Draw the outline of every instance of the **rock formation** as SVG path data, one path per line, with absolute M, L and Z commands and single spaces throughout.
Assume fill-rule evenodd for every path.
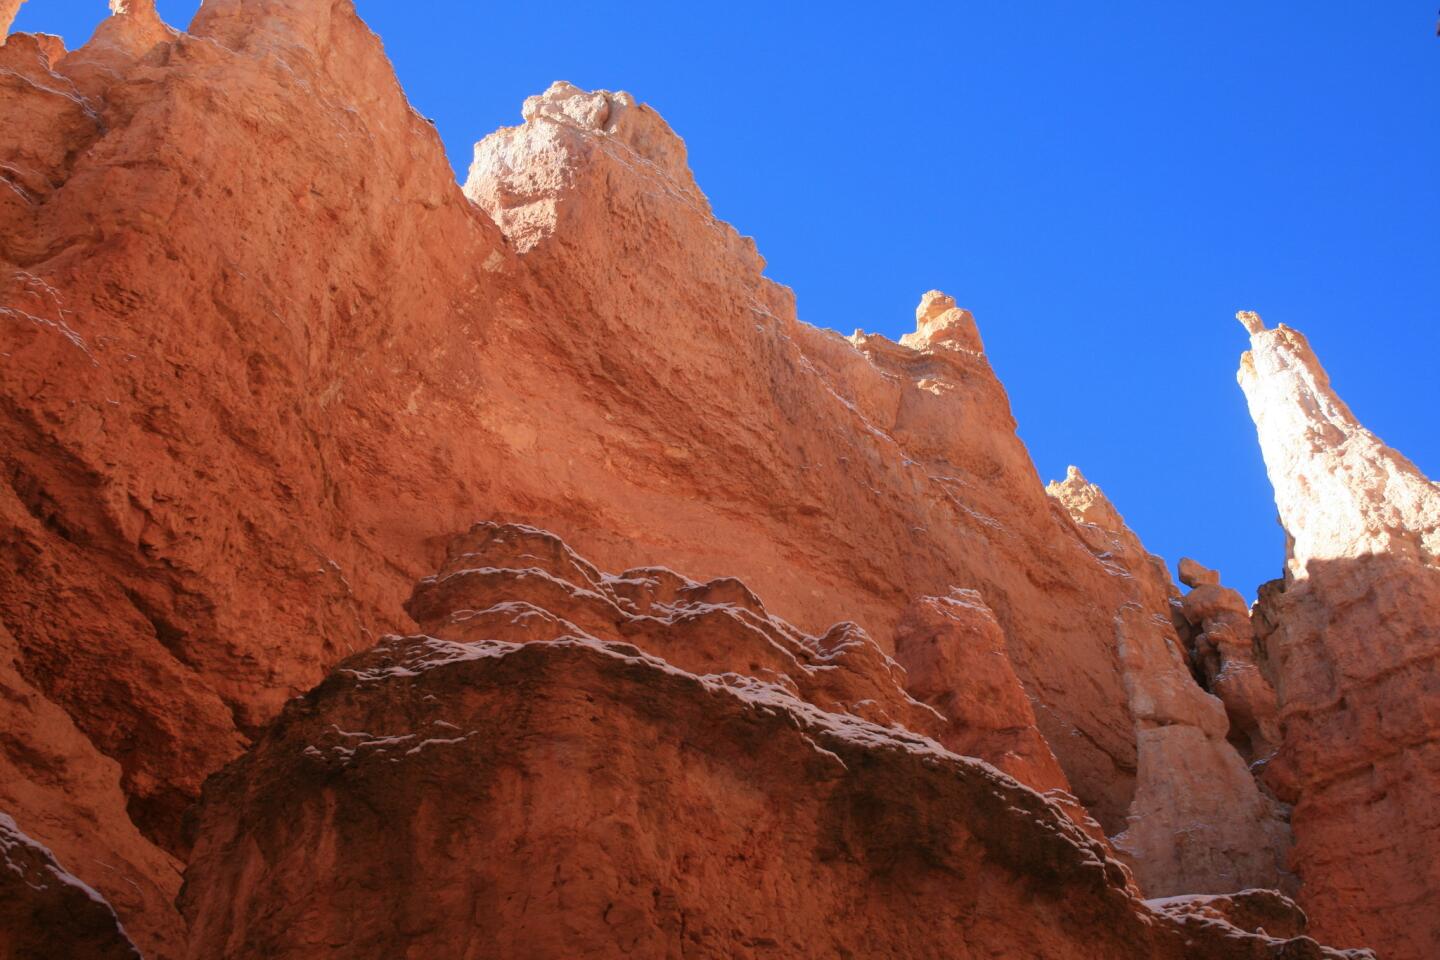
M 112 906 L 147 958 L 196 955 L 173 900 L 197 849 L 183 903 L 205 944 L 252 950 L 222 894 L 256 894 L 210 853 L 245 841 L 225 812 L 269 830 L 246 796 L 279 798 L 283 785 L 249 778 L 292 769 L 267 746 L 311 731 L 288 701 L 308 691 L 315 719 L 354 677 L 333 668 L 442 648 L 380 638 L 412 628 L 405 603 L 415 581 L 443 566 L 407 607 L 426 629 L 462 644 L 548 639 L 562 616 L 584 637 L 455 666 L 429 663 L 416 688 L 470 671 L 492 694 L 464 708 L 524 718 L 518 696 L 493 684 L 508 671 L 572 675 L 569 690 L 631 684 L 603 696 L 607 736 L 680 730 L 633 700 L 653 691 L 696 727 L 751 724 L 757 683 L 781 698 L 755 729 L 781 728 L 770 761 L 804 767 L 772 785 L 814 823 L 822 804 L 897 803 L 939 842 L 1063 850 L 1038 884 L 1056 898 L 1074 897 L 1094 943 L 1156 943 L 1162 929 L 1103 859 L 1118 851 L 1146 896 L 1282 885 L 1274 817 L 1229 742 L 1226 708 L 1194 683 L 1170 618 L 1174 587 L 1108 505 L 1078 482 L 1047 498 L 970 314 L 938 290 L 924 294 L 908 336 L 841 335 L 800 322 L 790 292 L 765 278 L 754 243 L 714 217 L 687 167 L 684 145 L 656 113 L 627 95 L 558 85 L 524 103 L 522 124 L 486 136 L 462 190 L 432 126 L 410 109 L 379 44 L 346 0 L 206 0 L 186 33 L 165 26 L 149 0 L 116 0 L 112 14 L 78 50 L 45 35 L 11 35 L 0 48 L 0 451 L 0 811 Z M 513 590 L 515 577 L 481 573 L 446 545 L 478 515 L 555 530 L 603 568 L 642 567 L 611 579 L 549 540 L 519 596 L 534 616 L 459 620 L 456 596 Z M 835 723 L 883 743 L 822 748 L 878 768 L 879 785 L 852 782 L 813 748 Z M 693 785 L 711 799 L 726 777 L 763 778 L 765 768 L 717 733 L 712 767 Z M 385 704 L 395 684 L 359 684 L 354 709 L 420 723 L 419 704 Z M 946 862 L 939 852 L 895 903 L 930 910 Z M 919 845 L 855 857 L 903 886 Z M 921 741 L 948 774 L 897 772 Z M 1036 816 L 989 818 L 984 797 L 1006 797 Z M 222 778 L 196 828 L 195 806 L 206 778 L 242 757 Z M 404 794 L 392 814 L 430 816 L 418 793 Z M 630 748 L 631 775 L 672 775 Z M 1234 955 L 1270 956 L 1269 941 L 1241 937 Z M 1068 944 L 1064 906 L 1041 927 Z M 993 877 L 1025 886 L 1032 864 Z M 775 829 L 811 830 L 782 810 Z M 873 917 L 877 937 L 903 930 Z M 763 878 L 813 865 L 802 857 Z M 954 757 L 984 757 L 1004 774 Z
M 1284 800 L 1294 803 L 1294 866 L 1302 882 L 1301 899 L 1325 937 L 1337 942 L 1373 944 L 1387 960 L 1416 960 L 1440 955 L 1440 808 L 1434 799 L 1440 780 L 1440 504 L 1440 488 L 1363 426 L 1335 392 L 1304 336 L 1284 325 L 1268 331 L 1254 314 L 1240 314 L 1252 341 L 1238 374 L 1249 405 L 1288 540 L 1284 585 L 1264 591 L 1257 615 L 1279 703 L 1282 745 L 1265 776 Z
M 1250 898 L 1150 907 L 1129 893 L 1122 869 L 1053 805 L 995 769 L 890 723 L 862 720 L 850 710 L 890 719 L 922 708 L 898 692 L 898 669 L 848 623 L 812 638 L 779 621 L 735 579 L 697 583 L 658 567 L 605 576 L 554 537 L 532 528 L 481 524 L 455 542 L 438 577 L 423 581 L 409 605 L 428 635 L 392 638 L 345 661 L 315 690 L 290 704 L 250 752 L 206 785 L 198 841 L 180 902 L 193 930 L 190 957 L 366 959 L 400 955 L 572 957 L 689 956 L 979 957 L 1023 953 L 1035 958 L 1340 958 L 1300 935 L 1305 918 L 1277 895 L 1246 912 Z M 1274 916 L 1290 924 L 1275 936 L 1254 932 Z
M 1191 655 L 1205 687 L 1224 703 L 1229 722 L 1229 737 L 1249 763 L 1268 761 L 1280 743 L 1275 693 L 1270 680 L 1261 673 L 1255 642 L 1255 633 L 1248 606 L 1237 591 L 1220 586 L 1219 574 L 1186 557 L 1179 564 L 1179 578 L 1190 589 L 1179 605 L 1189 631 Z
M 896 658 L 906 671 L 905 690 L 950 721 L 942 730 L 931 733 L 953 752 L 984 759 L 1040 792 L 1068 793 L 1069 785 L 1048 744 L 1037 728 L 1033 709 L 1006 653 L 1004 634 L 994 614 L 977 591 L 954 588 L 946 597 L 921 597 L 910 605 L 895 631 Z
M 1259 789 L 1244 760 L 1227 738 L 1231 730 L 1224 705 L 1195 683 L 1171 613 L 1178 593 L 1162 560 L 1148 553 L 1103 492 L 1072 466 L 1064 481 L 1050 484 L 1048 493 L 1071 514 L 1085 542 L 1127 592 L 1129 600 L 1116 614 L 1116 637 L 1129 703 L 1136 718 L 1140 779 L 1125 830 L 1113 839 L 1145 890 L 1154 897 L 1186 893 L 1225 893 L 1249 887 L 1292 888 L 1285 866 L 1290 837 L 1281 809 Z
M 21 5 L 25 0 L 0 0 L 0 40 L 6 37 Z
M 140 954 L 127 937 L 110 905 L 96 892 L 62 868 L 51 851 L 21 832 L 11 817 L 0 812 L 0 956 L 12 960 L 54 960 L 59 957 L 82 958 L 86 960 L 140 960 Z
M 184 35 L 158 27 L 149 8 L 126 9 L 71 54 L 18 35 L 1 48 L 8 68 L 0 158 L 15 189 L 0 194 L 4 454 L 7 480 L 0 615 L 16 642 L 19 673 L 120 770 L 125 812 L 161 854 L 186 855 L 182 816 L 204 777 L 236 754 L 276 711 L 344 655 L 405 624 L 399 603 L 448 533 L 484 512 L 558 527 L 600 560 L 642 558 L 713 575 L 737 572 L 764 590 L 777 611 L 811 631 L 851 615 L 889 652 L 900 613 L 916 598 L 974 588 L 997 615 L 1015 671 L 1076 795 L 1107 828 L 1121 827 L 1133 793 L 1134 733 L 1114 650 L 1109 579 L 1047 502 L 987 361 L 929 321 L 909 348 L 872 336 L 852 342 L 796 321 L 789 292 L 764 279 L 753 244 L 713 218 L 683 164 L 683 146 L 654 113 L 619 96 L 557 89 L 527 106 L 528 122 L 481 143 L 467 198 L 454 183 L 433 128 L 408 108 L 376 41 L 343 3 L 210 0 Z

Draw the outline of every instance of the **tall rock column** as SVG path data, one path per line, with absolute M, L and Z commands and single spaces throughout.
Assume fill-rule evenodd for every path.
M 1266 776 L 1285 800 L 1295 802 L 1293 862 L 1303 884 L 1300 898 L 1326 939 L 1376 947 L 1381 956 L 1401 960 L 1440 956 L 1440 810 L 1435 800 L 1440 771 L 1440 488 L 1363 426 L 1337 395 L 1303 335 L 1284 326 L 1268 331 L 1254 313 L 1240 313 L 1253 347 L 1242 358 L 1239 376 L 1257 431 L 1288 542 L 1285 587 L 1268 593 L 1260 611 L 1270 626 L 1265 649 L 1277 683 L 1283 743 Z
M 20 6 L 25 0 L 0 0 L 0 43 L 3 43 L 16 16 Z

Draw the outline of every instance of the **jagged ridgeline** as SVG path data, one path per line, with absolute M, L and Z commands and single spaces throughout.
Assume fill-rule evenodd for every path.
M 1334 957 L 1320 940 L 1417 960 L 1439 950 L 1435 816 L 1436 488 L 1354 422 L 1293 330 L 1257 331 L 1243 374 L 1292 547 L 1289 574 L 1250 615 L 1214 572 L 1187 565 L 1184 597 L 1099 490 L 1076 470 L 1047 491 L 1022 444 L 973 317 L 942 292 L 923 295 L 912 335 L 847 337 L 798 321 L 790 291 L 766 279 L 754 242 L 714 218 L 675 133 L 631 96 L 558 84 L 523 104 L 523 123 L 482 139 L 462 189 L 432 127 L 409 107 L 378 42 L 345 1 L 207 0 L 186 34 L 132 0 L 73 52 L 54 36 L 9 35 L 0 58 L 0 577 L 0 956 L 291 957 Z

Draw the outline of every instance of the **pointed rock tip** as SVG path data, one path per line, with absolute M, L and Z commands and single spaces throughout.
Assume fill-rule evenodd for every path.
M 0 0 L 0 44 L 4 43 L 14 19 L 17 15 L 20 6 L 26 0 Z
M 939 290 L 932 289 L 923 294 L 917 307 L 915 313 L 917 328 L 922 327 L 929 321 L 952 309 L 958 309 L 955 299 Z
M 624 110 L 636 106 L 636 101 L 629 93 L 622 91 L 614 92 L 606 90 L 587 91 L 567 81 L 557 79 L 543 93 L 526 98 L 522 106 L 522 118 L 529 123 L 539 118 L 567 121 L 586 129 L 601 131 L 611 131 Z
M 1078 466 L 1072 464 L 1067 466 L 1064 480 L 1052 480 L 1047 483 L 1047 492 L 1052 496 L 1065 500 L 1073 500 L 1077 498 L 1106 500 L 1103 491 L 1086 477 Z
M 915 311 L 916 331 L 902 336 L 899 343 L 913 349 L 925 349 L 940 344 L 949 344 L 978 353 L 983 353 L 983 345 L 972 314 L 968 311 L 958 307 L 954 298 L 938 290 L 930 290 L 923 295 Z
M 1239 310 L 1235 315 L 1236 319 L 1241 323 L 1250 334 L 1254 334 L 1266 330 L 1265 325 L 1257 312 L 1246 310 Z

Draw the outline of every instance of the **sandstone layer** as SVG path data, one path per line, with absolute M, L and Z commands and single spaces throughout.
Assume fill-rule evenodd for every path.
M 1302 881 L 1301 900 L 1327 939 L 1372 945 L 1387 959 L 1410 960 L 1440 956 L 1440 767 L 1440 486 L 1363 427 L 1336 393 L 1305 337 L 1285 325 L 1268 331 L 1254 314 L 1240 314 L 1252 338 L 1238 375 L 1255 422 L 1288 543 L 1285 583 L 1264 592 L 1257 615 L 1278 697 L 1282 744 L 1265 777 L 1283 798 L 1294 803 L 1294 866 Z
M 1245 913 L 1251 898 L 1152 907 L 1135 898 L 1120 866 L 1049 801 L 979 760 L 964 758 L 892 722 L 918 708 L 897 690 L 898 669 L 848 623 L 811 638 L 774 617 L 738 580 L 698 583 L 656 567 L 606 576 L 541 530 L 484 523 L 456 541 L 439 576 L 423 581 L 409 605 L 429 634 L 394 638 L 344 661 L 318 688 L 291 704 L 251 750 L 206 785 L 197 846 L 180 902 L 193 928 L 192 958 L 570 957 L 743 956 L 1133 958 L 1340 958 L 1301 935 L 1305 917 L 1277 895 Z M 1278 937 L 1255 931 L 1275 916 L 1289 925 Z

